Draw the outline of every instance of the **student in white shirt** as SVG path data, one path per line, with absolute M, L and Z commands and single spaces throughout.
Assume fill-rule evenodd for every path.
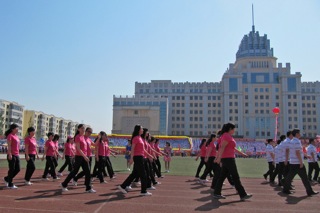
M 312 181 L 316 182 L 318 182 L 317 181 L 319 174 L 319 166 L 317 160 L 317 149 L 315 146 L 315 141 L 313 138 L 309 140 L 309 146 L 307 147 L 308 163 L 308 179 L 311 183 Z M 312 177 L 313 169 L 315 171 L 314 173 L 313 180 Z
M 307 176 L 306 169 L 303 162 L 304 155 L 301 143 L 300 139 L 299 141 L 300 135 L 300 130 L 295 128 L 292 132 L 293 138 L 290 143 L 290 165 L 289 172 L 286 177 L 284 182 L 284 186 L 282 192 L 285 194 L 291 194 L 290 187 L 292 181 L 294 177 L 298 174 L 302 181 L 306 190 L 308 196 L 310 196 L 318 194 L 320 192 L 317 192 L 313 191 Z
M 283 176 L 284 162 L 284 154 L 283 156 L 284 151 L 283 148 L 282 143 L 285 139 L 286 137 L 285 135 L 281 135 L 279 140 L 277 142 L 278 145 L 275 148 L 275 159 L 276 167 L 273 174 L 270 178 L 270 182 L 273 183 L 276 177 L 277 175 L 278 177 L 278 186 L 281 186 L 281 181 Z
M 268 170 L 263 176 L 265 179 L 266 181 L 269 175 L 270 177 L 270 182 L 272 183 L 271 177 L 272 178 L 275 167 L 275 160 L 274 147 L 274 143 L 273 139 L 267 139 L 266 156 L 266 158 L 268 162 Z
M 291 141 L 293 137 L 292 135 L 292 131 L 288 131 L 286 135 L 288 137 L 282 142 L 283 154 L 284 162 L 283 177 L 285 178 L 287 175 L 289 171 L 289 162 L 290 146 L 290 141 Z M 284 179 L 283 180 L 284 182 Z

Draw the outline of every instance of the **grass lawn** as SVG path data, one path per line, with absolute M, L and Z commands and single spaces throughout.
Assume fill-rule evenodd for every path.
M 262 174 L 267 170 L 267 163 L 265 159 L 251 159 L 237 158 L 236 160 L 239 173 L 240 173 L 240 177 L 258 178 L 262 178 Z M 194 176 L 198 165 L 200 161 L 195 161 L 195 157 L 172 157 L 170 168 L 170 173 L 164 175 L 173 175 L 190 176 Z M 111 162 L 112 160 L 113 167 L 116 172 L 125 173 L 130 173 L 126 169 L 126 161 L 124 156 L 120 155 L 116 157 L 118 158 L 111 157 Z M 36 160 L 36 169 L 43 169 L 46 161 Z M 0 160 L 0 169 L 7 169 L 8 165 L 7 160 Z M 26 168 L 26 162 L 23 158 L 21 161 L 21 168 Z M 59 159 L 59 164 L 58 169 L 63 164 L 63 160 Z M 162 170 L 164 171 L 164 161 L 161 159 Z

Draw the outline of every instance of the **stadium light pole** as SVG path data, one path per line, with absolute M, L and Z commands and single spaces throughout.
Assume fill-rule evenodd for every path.
M 274 107 L 276 108 L 272 108 L 274 109 L 272 110 L 275 115 L 275 133 L 274 140 L 276 143 L 277 138 L 278 126 L 278 116 L 280 112 L 280 109 L 278 107 Z

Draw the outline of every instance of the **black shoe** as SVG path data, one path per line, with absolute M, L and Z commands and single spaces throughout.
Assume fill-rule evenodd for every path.
M 215 194 L 214 193 L 213 198 L 218 199 L 226 199 L 226 197 L 222 195 Z
M 308 193 L 308 196 L 316 195 L 320 193 L 316 191 L 317 192 L 313 191 L 310 193 Z
M 282 190 L 282 193 L 290 195 L 288 194 L 292 194 L 292 192 L 288 190 Z
M 267 181 L 267 175 L 265 173 L 263 176 L 266 181 Z
M 249 194 L 248 194 L 245 196 L 240 198 L 241 201 L 244 201 L 251 198 L 253 195 Z

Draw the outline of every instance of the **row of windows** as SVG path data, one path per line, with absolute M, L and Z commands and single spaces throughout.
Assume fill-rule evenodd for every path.
M 302 113 L 302 115 L 316 115 L 316 111 L 314 109 L 313 111 L 309 110 L 303 110 Z
M 302 100 L 316 100 L 315 96 L 302 96 Z
M 172 121 L 185 121 L 185 117 L 172 117 Z
M 303 122 L 317 122 L 317 119 L 315 118 L 303 118 Z
M 302 103 L 302 107 L 306 107 L 310 108 L 313 107 L 311 108 L 316 108 L 316 104 L 314 102 L 313 104 L 307 103 L 308 104 Z

